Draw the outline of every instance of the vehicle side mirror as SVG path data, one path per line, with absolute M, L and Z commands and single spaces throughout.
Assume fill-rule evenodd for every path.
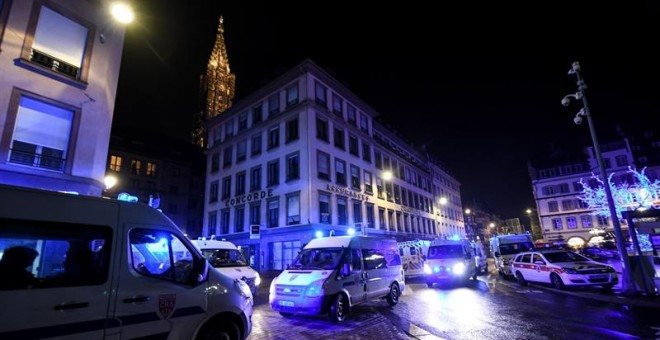
M 499 252 L 497 251 L 495 251 L 494 254 L 495 257 L 500 257 L 501 256 Z
M 196 280 L 195 284 L 199 284 L 206 281 L 208 277 L 208 270 L 209 270 L 208 266 L 209 264 L 206 258 L 202 257 L 202 258 L 197 259 L 195 267 Z
M 533 262 L 538 265 L 545 265 L 545 262 L 543 261 L 538 260 L 538 261 Z
M 345 277 L 350 275 L 352 270 L 351 265 L 352 264 L 347 263 L 343 263 L 340 270 L 340 275 Z

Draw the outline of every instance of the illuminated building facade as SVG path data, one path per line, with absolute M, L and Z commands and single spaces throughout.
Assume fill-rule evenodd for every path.
M 99 2 L 81 0 L 21 1 L 0 0 L 0 183 L 60 191 L 73 191 L 86 195 L 100 196 L 104 187 L 103 181 L 124 38 L 124 27 L 114 21 L 108 13 L 108 8 Z
M 459 183 L 438 165 L 375 119 L 379 115 L 343 85 L 311 61 L 305 61 L 244 98 L 223 114 L 211 119 L 208 124 L 209 135 L 204 223 L 204 235 L 227 239 L 242 247 L 255 268 L 262 270 L 283 270 L 309 240 L 317 236 L 346 235 L 353 231 L 395 238 L 399 240 L 430 239 L 449 233 L 464 235 Z M 447 194 L 449 203 L 439 208 L 440 194 Z M 260 235 L 251 235 L 253 225 Z

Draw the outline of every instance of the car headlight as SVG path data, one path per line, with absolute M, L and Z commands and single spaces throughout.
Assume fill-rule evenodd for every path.
M 456 275 L 462 275 L 465 271 L 465 265 L 461 262 L 457 263 L 452 266 L 452 272 Z
M 255 277 L 255 281 L 254 282 L 255 286 L 259 286 L 261 282 L 260 276 L 258 272 L 257 272 Z
M 576 274 L 577 272 L 578 271 L 572 268 L 562 268 L 564 272 L 568 273 L 569 274 Z
M 271 282 L 269 290 L 269 294 L 272 296 L 275 295 L 276 291 L 276 285 L 277 277 L 271 281 Z
M 251 291 L 249 287 L 244 281 L 239 279 L 235 279 L 235 286 L 236 286 L 238 290 L 244 298 L 248 298 L 252 297 Z
M 431 274 L 432 272 L 432 271 L 431 267 L 427 264 L 425 263 L 423 266 L 424 273 L 427 274 Z
M 312 282 L 307 288 L 305 294 L 306 297 L 317 297 L 323 295 L 324 291 L 323 288 L 323 284 L 325 280 L 326 279 L 322 279 Z

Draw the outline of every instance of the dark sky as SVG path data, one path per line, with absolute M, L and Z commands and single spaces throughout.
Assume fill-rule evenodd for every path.
M 591 142 L 586 123 L 578 126 L 572 122 L 579 106 L 562 107 L 559 100 L 576 89 L 574 78 L 566 73 L 574 60 L 581 62 L 591 108 L 601 141 L 606 141 L 618 125 L 640 124 L 658 130 L 660 111 L 658 80 L 660 76 L 660 7 L 657 1 L 540 1 L 443 2 L 370 2 L 299 2 L 135 0 L 137 19 L 127 30 L 115 112 L 115 124 L 133 126 L 166 133 L 176 138 L 189 140 L 192 116 L 198 105 L 198 76 L 204 72 L 213 45 L 219 16 L 225 17 L 225 35 L 232 73 L 236 73 L 238 98 L 308 57 L 333 73 L 416 145 L 428 144 L 431 151 L 453 170 L 462 187 L 464 206 L 471 207 L 474 203 L 505 218 L 520 217 L 525 221 L 524 210 L 533 205 L 527 161 L 546 161 L 552 147 L 576 151 Z

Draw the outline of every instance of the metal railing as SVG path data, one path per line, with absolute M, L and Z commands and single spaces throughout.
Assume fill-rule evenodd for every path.
M 47 156 L 30 152 L 23 151 L 14 149 L 10 149 L 10 157 L 9 161 L 12 163 L 36 167 L 42 168 L 55 171 L 63 172 L 66 162 L 66 158 Z

